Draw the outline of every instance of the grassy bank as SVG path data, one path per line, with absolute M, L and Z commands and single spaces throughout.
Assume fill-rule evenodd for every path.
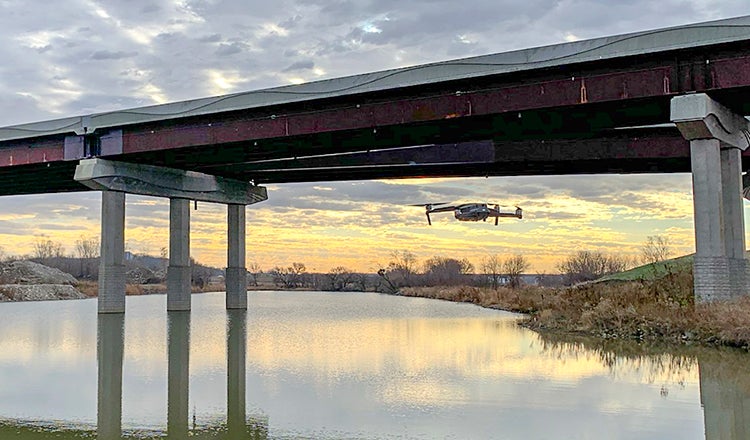
M 496 290 L 472 287 L 430 288 L 406 288 L 401 291 L 405 295 L 474 303 L 482 306 L 528 314 L 520 324 L 541 332 L 567 332 L 594 336 L 609 339 L 628 339 L 732 346 L 750 349 L 750 296 L 731 301 L 694 305 L 692 273 L 689 269 L 677 272 L 669 272 L 653 280 L 613 281 L 586 284 L 576 287 L 553 289 L 527 287 L 513 290 L 504 288 Z

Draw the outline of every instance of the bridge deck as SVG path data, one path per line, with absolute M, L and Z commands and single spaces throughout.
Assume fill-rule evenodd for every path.
M 689 171 L 689 148 L 673 127 L 633 128 L 669 123 L 669 99 L 683 93 L 706 92 L 742 114 L 750 114 L 750 16 L 656 30 L 390 70 L 304 84 L 0 128 L 0 194 L 85 190 L 71 179 L 76 161 L 92 152 L 102 157 L 188 169 L 261 183 L 390 177 L 612 172 L 664 172 Z M 471 160 L 455 162 L 442 159 L 448 148 L 462 149 Z M 413 148 L 394 150 L 388 155 L 368 151 L 434 144 L 417 157 Z M 476 159 L 475 149 L 490 142 L 494 153 Z

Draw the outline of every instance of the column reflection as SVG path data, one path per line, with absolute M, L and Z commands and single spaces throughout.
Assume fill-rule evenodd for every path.
M 750 366 L 747 361 L 747 354 L 726 350 L 711 350 L 699 358 L 700 392 L 704 415 L 705 436 L 706 440 L 737 440 L 750 438 Z
M 169 311 L 168 316 L 168 374 L 167 407 L 167 433 L 169 438 L 180 439 L 187 438 L 189 427 L 189 363 L 190 341 L 190 311 Z
M 98 314 L 97 329 L 98 390 L 97 397 L 97 438 L 101 440 L 121 439 L 123 363 L 124 351 L 124 313 L 114 313 L 112 314 Z
M 246 403 L 245 399 L 246 393 L 246 318 L 247 312 L 243 309 L 229 309 L 227 313 L 227 428 L 230 438 L 237 437 L 246 432 Z

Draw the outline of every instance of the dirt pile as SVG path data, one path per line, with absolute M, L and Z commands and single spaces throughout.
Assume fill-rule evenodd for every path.
M 0 263 L 0 301 L 26 301 L 68 299 L 82 299 L 87 297 L 76 289 L 77 281 L 73 276 L 57 269 L 27 260 Z

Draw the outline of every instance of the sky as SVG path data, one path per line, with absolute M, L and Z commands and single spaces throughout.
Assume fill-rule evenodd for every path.
M 537 46 L 750 14 L 748 0 L 529 0 L 431 1 L 353 0 L 347 1 L 135 0 L 131 1 L 57 0 L 55 5 L 35 0 L 0 0 L 0 126 L 219 95 Z M 556 273 L 558 263 L 579 249 L 637 258 L 649 235 L 667 236 L 675 256 L 695 251 L 690 174 L 645 175 L 545 176 L 390 180 L 268 185 L 269 200 L 247 207 L 247 260 L 265 269 L 301 262 L 311 271 L 326 272 L 337 265 L 369 273 L 389 263 L 393 252 L 410 251 L 421 261 L 434 256 L 466 258 L 479 267 L 484 257 L 524 255 L 531 264 L 530 273 Z M 31 252 L 35 241 L 52 238 L 73 254 L 76 239 L 99 235 L 100 194 L 88 193 L 0 197 L 0 253 L 20 256 Z M 126 210 L 126 249 L 156 255 L 168 244 L 168 200 L 128 195 Z M 191 253 L 198 261 L 219 267 L 226 266 L 226 207 L 201 202 L 191 214 Z M 517 205 L 524 209 L 524 220 L 501 219 L 500 225 L 456 221 L 450 213 L 433 215 L 433 226 L 427 225 L 423 209 L 408 204 L 434 202 L 486 202 L 512 209 Z

